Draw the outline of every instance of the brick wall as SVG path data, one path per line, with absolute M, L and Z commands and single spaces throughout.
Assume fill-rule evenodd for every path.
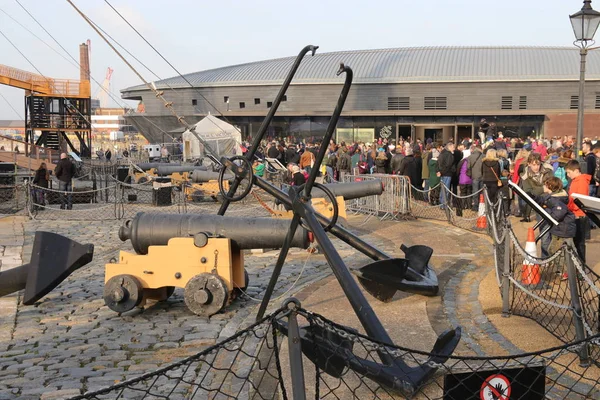
M 577 128 L 577 113 L 574 109 L 574 112 L 564 113 L 547 114 L 544 124 L 544 137 L 549 138 L 556 136 L 570 135 L 575 136 Z M 585 114 L 584 121 L 584 137 L 600 137 L 600 114 L 594 113 Z

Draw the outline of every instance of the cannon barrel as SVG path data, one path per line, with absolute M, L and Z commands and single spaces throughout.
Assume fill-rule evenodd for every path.
M 141 163 L 135 164 L 138 168 L 144 171 L 147 171 L 154 168 L 154 169 L 158 168 L 162 166 L 181 166 L 181 164 L 175 163 L 166 163 L 151 162 L 147 163 Z
M 229 238 L 235 242 L 240 249 L 267 249 L 281 248 L 289 228 L 289 221 L 269 218 L 251 218 L 229 217 L 214 215 L 191 215 L 138 213 L 132 220 L 126 221 L 119 231 L 119 238 L 123 241 L 130 240 L 135 251 L 139 254 L 147 254 L 149 246 L 158 245 L 167 245 L 170 238 L 178 237 L 190 237 L 198 233 L 205 233 L 216 236 Z M 304 228 L 298 227 L 292 242 L 292 247 L 307 248 L 309 244 L 308 233 Z
M 161 165 L 159 164 L 156 168 L 157 175 L 161 176 L 165 176 L 170 175 L 173 173 L 180 173 L 198 171 L 206 171 L 208 167 L 204 166 L 199 166 L 189 165 L 185 166 L 165 164 Z
M 218 180 L 219 172 L 205 171 L 199 170 L 195 170 L 191 173 L 190 178 L 193 183 L 200 183 L 207 182 L 213 180 Z M 226 180 L 230 180 L 234 179 L 234 176 L 229 174 L 225 173 L 224 178 Z
M 347 183 L 330 184 L 324 185 L 329 189 L 330 189 L 335 196 L 342 196 L 346 200 L 350 200 L 363 197 L 382 194 L 383 190 L 383 184 L 381 180 L 368 180 L 366 181 Z M 327 196 L 321 189 L 314 187 L 311 192 L 311 198 L 327 198 Z

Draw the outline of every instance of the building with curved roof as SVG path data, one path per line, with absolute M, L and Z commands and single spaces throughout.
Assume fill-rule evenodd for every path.
M 269 136 L 314 139 L 323 134 L 340 92 L 344 77 L 336 75 L 340 61 L 353 68 L 354 76 L 353 85 L 337 128 L 337 140 L 358 140 L 371 141 L 383 136 L 393 139 L 400 136 L 443 141 L 471 136 L 482 118 L 492 121 L 507 135 L 575 135 L 580 57 L 578 49 L 561 47 L 419 47 L 320 53 L 305 56 L 269 129 Z M 206 70 L 155 82 L 156 87 L 164 92 L 165 97 L 191 124 L 209 113 L 219 116 L 240 127 L 244 136 L 251 136 L 256 132 L 294 61 L 293 56 Z M 152 141 L 163 141 L 164 132 L 178 131 L 179 123 L 144 84 L 122 90 L 122 98 L 140 100 L 145 111 L 128 117 Z M 588 54 L 585 98 L 586 136 L 597 136 L 596 122 L 600 122 L 600 54 L 593 51 Z

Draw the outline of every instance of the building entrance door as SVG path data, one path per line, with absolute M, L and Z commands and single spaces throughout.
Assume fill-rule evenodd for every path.
M 428 128 L 430 129 L 425 128 L 427 129 L 424 129 L 424 134 L 425 142 L 427 142 L 429 138 L 433 142 L 443 143 L 443 129 L 434 129 Z
M 414 126 L 412 125 L 397 124 L 397 129 L 396 142 L 397 144 L 400 139 L 408 140 L 414 137 Z

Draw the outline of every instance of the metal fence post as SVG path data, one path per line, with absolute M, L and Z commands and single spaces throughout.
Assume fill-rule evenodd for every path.
M 451 193 L 450 189 L 445 186 L 442 181 L 441 188 L 442 193 L 443 191 L 444 200 L 445 198 L 444 210 L 447 220 L 448 224 L 452 224 L 451 208 L 451 204 L 452 200 L 450 195 Z
M 295 298 L 291 298 L 284 301 L 284 307 L 290 310 L 288 317 L 288 347 L 290 363 L 290 371 L 292 384 L 293 400 L 306 400 L 304 373 L 303 366 L 300 331 L 298 326 L 297 315 L 297 311 L 301 305 L 299 300 Z
M 510 279 L 509 279 L 511 271 L 510 264 L 510 236 L 508 231 L 508 227 L 505 222 L 504 227 L 504 241 L 503 248 L 504 252 L 503 257 L 503 265 L 502 288 L 502 316 L 506 318 L 510 317 Z M 497 244 L 498 248 L 500 248 L 500 244 Z
M 571 252 L 565 251 L 566 264 L 567 268 L 569 286 L 571 298 L 571 304 L 573 308 L 573 317 L 576 333 L 576 338 L 578 341 L 586 338 L 581 304 L 579 295 L 577 271 L 574 265 Z M 583 344 L 581 348 L 578 352 L 581 367 L 588 367 L 590 364 L 589 354 L 587 344 Z

